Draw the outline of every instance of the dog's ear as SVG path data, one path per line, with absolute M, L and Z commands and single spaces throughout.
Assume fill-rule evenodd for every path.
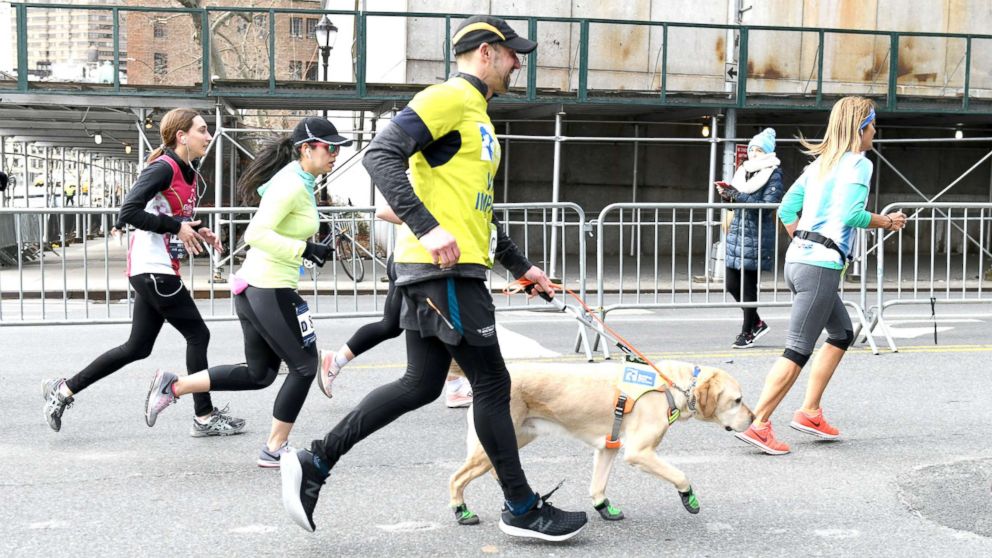
M 715 375 L 712 375 L 696 387 L 696 392 L 697 404 L 700 410 L 701 415 L 705 418 L 712 418 L 717 408 L 717 400 L 722 387 L 716 379 Z

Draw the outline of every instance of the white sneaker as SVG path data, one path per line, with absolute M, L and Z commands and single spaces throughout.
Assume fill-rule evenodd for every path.
M 328 398 L 333 398 L 332 387 L 333 382 L 340 371 L 335 362 L 335 352 L 330 350 L 323 350 L 319 352 L 319 360 L 320 366 L 317 380 L 317 384 L 321 392 Z
M 445 400 L 447 408 L 464 408 L 471 405 L 473 401 L 473 393 L 470 383 L 464 379 L 460 379 L 446 382 L 445 391 L 446 395 Z

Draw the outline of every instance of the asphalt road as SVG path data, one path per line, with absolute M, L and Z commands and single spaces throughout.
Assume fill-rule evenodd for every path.
M 794 446 L 792 455 L 764 456 L 716 426 L 694 421 L 677 423 L 659 448 L 659 454 L 687 473 L 701 502 L 701 514 L 686 514 L 673 487 L 619 462 L 607 492 L 628 518 L 608 524 L 597 517 L 586 494 L 591 472 L 591 449 L 563 436 L 542 438 L 521 452 L 529 480 L 541 492 L 567 480 L 552 500 L 558 507 L 587 510 L 592 516 L 585 532 L 563 545 L 513 540 L 498 531 L 499 490 L 489 477 L 480 478 L 467 490 L 468 503 L 482 518 L 481 526 L 459 527 L 447 506 L 447 479 L 464 458 L 465 410 L 447 410 L 440 401 L 401 418 L 354 448 L 333 471 L 317 508 L 317 533 L 300 531 L 281 508 L 278 472 L 258 469 L 253 463 L 267 432 L 277 385 L 261 392 L 215 393 L 215 403 L 248 420 L 248 433 L 225 439 L 193 439 L 188 436 L 193 403 L 187 398 L 165 412 L 152 430 L 142 420 L 143 397 L 156 366 L 175 368 L 183 363 L 183 341 L 175 331 L 166 329 L 149 359 L 133 364 L 84 391 L 66 413 L 61 433 L 52 432 L 43 419 L 40 380 L 72 373 L 105 350 L 127 339 L 127 325 L 7 327 L 0 330 L 0 448 L 4 456 L 0 482 L 0 554 L 8 556 L 318 556 L 489 556 L 779 556 L 783 555 L 872 556 L 992 555 L 992 450 L 989 443 L 992 393 L 989 322 L 980 318 L 944 316 L 936 347 L 929 321 L 893 322 L 902 351 L 875 356 L 860 346 L 844 360 L 824 400 L 827 416 L 843 431 L 841 442 L 821 442 L 786 428 L 791 412 L 802 402 L 803 377 L 773 419 L 781 437 Z M 735 311 L 631 312 L 612 316 L 612 324 L 649 355 L 722 366 L 741 381 L 747 403 L 755 403 L 765 374 L 784 344 L 785 308 L 762 313 L 773 329 L 753 350 L 730 351 L 739 318 Z M 404 366 L 404 344 L 396 339 L 357 359 L 335 385 L 337 396 L 328 401 L 314 388 L 290 441 L 299 447 L 325 432 L 371 388 L 400 376 Z M 501 313 L 501 341 L 507 358 L 585 362 L 570 352 L 575 329 L 565 316 L 543 313 Z M 241 331 L 235 322 L 212 323 L 211 363 L 242 361 Z M 338 347 L 363 320 L 318 320 L 319 343 Z

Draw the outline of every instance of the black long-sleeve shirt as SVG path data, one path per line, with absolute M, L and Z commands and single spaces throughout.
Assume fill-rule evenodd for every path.
M 119 212 L 117 229 L 122 224 L 127 224 L 139 229 L 161 234 L 168 233 L 177 234 L 181 226 L 180 221 L 168 215 L 156 215 L 145 211 L 147 204 L 155 195 L 168 189 L 172 182 L 173 172 L 170 165 L 163 161 L 157 160 L 148 165 L 139 175 L 126 197 Z M 173 151 L 167 148 L 164 153 L 176 161 L 186 181 L 195 184 L 195 170 Z

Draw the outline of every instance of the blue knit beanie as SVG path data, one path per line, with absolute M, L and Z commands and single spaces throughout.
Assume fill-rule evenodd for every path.
M 758 134 L 754 136 L 748 145 L 749 149 L 754 146 L 760 147 L 765 153 L 775 153 L 775 144 L 776 134 L 774 128 L 766 128 Z

